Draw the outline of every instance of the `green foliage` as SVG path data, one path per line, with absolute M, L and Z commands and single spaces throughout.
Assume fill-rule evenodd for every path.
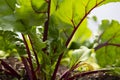
M 44 6 L 47 6 L 47 2 L 46 4 L 44 0 L 44 3 L 43 0 L 39 1 L 38 0 L 37 4 L 35 0 L 34 1 L 32 0 L 18 0 L 16 6 L 15 10 L 15 14 L 18 20 L 21 20 L 24 25 L 29 26 L 34 26 L 43 24 L 46 18 L 45 12 L 46 13 L 47 12 L 46 9 L 48 9 Z M 42 9 L 43 10 L 40 9 L 41 7 Z
M 119 29 L 120 31 L 120 25 L 117 21 L 113 21 L 110 23 L 107 21 L 103 21 L 103 24 L 99 27 L 103 28 L 104 31 L 102 31 L 99 42 L 99 44 L 103 44 L 102 48 L 96 51 L 97 55 L 96 53 L 97 60 L 98 58 L 98 63 L 99 63 L 101 67 L 105 67 L 116 66 L 120 66 L 120 62 L 119 64 L 120 60 L 119 57 L 120 57 L 119 53 L 120 49 L 119 51 L 120 42 L 119 37 L 120 39 L 120 34 Z M 103 26 L 107 25 L 106 26 L 106 27 Z
M 112 69 L 113 71 L 111 72 L 115 74 L 113 75 L 120 75 L 120 68 L 118 67 L 116 67 Z
M 81 61 L 82 62 L 86 61 L 87 59 L 88 61 L 88 57 L 89 58 L 91 54 L 91 50 L 90 50 L 85 47 L 81 47 L 80 49 L 77 49 L 73 51 L 71 51 L 68 53 L 70 58 L 70 67 L 71 67 L 77 63 Z
M 50 3 L 52 3 L 52 5 L 50 5 L 55 7 L 56 6 L 56 8 L 54 8 L 54 11 L 52 7 L 52 11 L 51 14 L 53 18 L 54 16 L 54 20 L 51 20 L 56 23 L 56 26 L 54 26 L 60 29 L 60 36 L 65 37 L 63 41 L 67 41 L 65 40 L 70 36 L 72 32 L 75 27 L 80 26 L 78 25 L 82 20 L 82 18 L 87 14 L 83 11 L 85 10 L 85 6 L 83 5 L 79 5 L 83 3 L 82 2 L 78 0 L 77 3 L 73 0 L 69 0 L 69 4 L 67 0 L 63 1 L 65 0 L 61 0 L 61 2 L 58 0 L 59 1 L 55 0 L 54 2 L 54 0 Z M 87 20 L 84 20 L 82 24 L 81 23 L 81 27 L 77 29 L 76 33 L 73 35 L 75 35 L 71 41 L 76 41 L 80 43 L 84 42 L 87 38 L 88 40 L 88 37 L 90 37 L 91 32 L 87 27 Z M 84 34 L 81 33 L 85 32 L 84 33 Z
M 99 30 L 103 32 L 110 24 L 109 20 L 102 20 L 102 24 L 100 25 Z
M 62 62 L 65 64 L 64 66 L 68 66 L 69 68 L 68 72 L 67 72 L 60 78 L 66 80 L 66 76 L 72 77 L 69 74 L 69 73 L 77 68 L 81 68 L 81 65 L 86 66 L 88 66 L 89 70 L 93 70 L 93 69 L 97 64 L 96 65 L 96 60 L 101 67 L 110 67 L 115 66 L 119 67 L 120 63 L 120 58 L 119 60 L 120 55 L 118 54 L 120 50 L 119 51 L 120 42 L 119 38 L 120 32 L 119 33 L 120 28 L 120 24 L 116 21 L 109 22 L 108 20 L 104 20 L 100 26 L 100 28 L 101 34 L 100 34 L 97 42 L 98 45 L 93 49 L 91 46 L 97 43 L 90 43 L 88 40 L 91 36 L 92 32 L 87 26 L 87 17 L 91 11 L 95 8 L 107 3 L 114 2 L 120 2 L 120 0 L 0 0 L 0 50 L 11 53 L 12 51 L 16 51 L 20 56 L 23 63 L 25 67 L 26 73 L 24 74 L 28 75 L 29 79 L 33 80 L 37 80 L 39 78 L 42 80 L 53 80 L 57 79 L 56 75 L 57 75 L 58 68 Z M 23 33 L 22 34 L 23 39 L 18 38 L 17 32 Z M 96 17 L 93 17 L 94 21 L 98 21 Z M 23 54 L 27 54 L 27 57 L 23 56 Z M 4 66 L 7 63 L 3 63 Z M 70 64 L 66 65 L 66 63 Z M 9 67 L 8 65 L 9 69 L 12 69 Z M 96 52 L 96 57 L 95 55 Z M 19 75 L 22 76 L 24 75 Z
M 16 1 L 14 0 L 1 0 L 0 3 L 0 25 L 2 26 L 0 26 L 2 30 L 16 30 L 14 31 L 18 30 L 16 31 L 22 31 L 20 32 L 25 31 L 24 25 L 22 25 L 20 21 L 18 21 L 14 14 L 15 6 Z
M 22 41 L 17 34 L 11 31 L 6 31 L 0 30 L 0 46 L 1 44 L 0 49 L 1 50 L 6 52 L 4 53 L 9 55 L 7 56 L 11 55 L 15 56 L 13 55 L 18 55 L 17 52 L 16 48 L 17 49 L 17 46 L 18 48 L 19 46 L 18 50 L 19 48 L 20 50 L 22 47 L 19 47 L 20 46 L 21 43 L 24 43 Z M 22 53 L 25 48 L 20 51 L 20 53 L 22 50 Z M 19 41 L 19 44 L 18 43 Z M 3 55 L 3 57 L 4 57 L 4 56 Z M 19 52 L 19 51 L 18 51 L 18 52 Z

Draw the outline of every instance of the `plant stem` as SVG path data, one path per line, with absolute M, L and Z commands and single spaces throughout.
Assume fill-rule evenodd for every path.
M 25 57 L 21 57 L 23 63 L 25 67 L 27 74 L 28 75 L 30 80 L 34 80 L 30 67 L 29 67 L 27 59 Z
M 101 48 L 108 45 L 108 43 L 106 42 L 102 44 L 100 44 L 93 49 L 96 51 Z
M 60 80 L 63 80 L 64 77 L 64 80 L 68 80 L 67 79 L 71 72 L 72 71 L 79 67 L 80 66 L 78 66 L 81 61 L 79 61 L 79 62 L 75 64 L 69 69 L 63 73 L 63 74 L 60 78 Z
M 70 36 L 66 42 L 65 46 L 67 47 L 71 40 L 73 36 L 81 24 L 90 12 L 100 4 L 104 1 L 104 0 L 94 6 L 91 10 L 87 13 L 86 14 L 80 21 L 76 27 L 74 29 Z M 57 63 L 53 74 L 51 80 L 55 80 L 56 75 L 58 68 L 58 67 L 60 64 L 60 62 L 64 53 L 62 53 L 59 57 Z
M 43 41 L 46 41 L 47 40 L 48 32 L 48 26 L 49 24 L 48 19 L 45 23 L 44 28 Z
M 71 41 L 73 36 L 74 36 L 75 32 L 77 31 L 81 24 L 85 19 L 90 12 L 99 5 L 106 0 L 102 0 L 102 1 L 98 3 L 90 10 L 88 10 L 90 11 L 86 13 L 83 17 L 78 24 L 74 29 L 70 36 L 66 42 L 66 46 L 68 46 L 70 42 Z
M 5 75 L 10 75 L 16 77 L 13 73 L 7 70 L 1 69 L 0 67 L 0 72 L 4 72 Z M 18 80 L 20 79 L 19 77 Z
M 97 71 L 92 71 L 80 73 L 75 75 L 68 79 L 66 80 L 73 80 L 77 78 L 82 78 L 83 76 L 95 73 L 102 72 L 107 72 L 112 70 L 95 70 Z
M 44 30 L 43 37 L 43 41 L 46 41 L 47 40 L 48 32 L 49 24 L 50 16 L 50 12 L 51 0 L 49 0 L 48 5 L 48 9 L 47 14 L 48 12 L 48 18 L 46 22 L 45 21 Z
M 120 47 L 120 44 L 110 43 L 106 43 L 108 42 L 101 44 L 100 44 L 96 47 L 93 49 L 96 51 L 101 48 L 105 46 L 110 46 L 108 45 Z
M 34 80 L 37 80 L 35 75 L 34 70 L 32 63 L 32 60 L 31 53 L 26 40 L 24 35 L 22 33 L 23 41 L 24 39 L 24 44 L 25 44 L 28 56 L 28 60 L 31 68 L 31 70 Z
M 61 53 L 56 64 L 54 72 L 52 76 L 51 80 L 55 80 L 57 71 L 58 71 L 58 68 L 60 64 L 60 62 L 64 53 L 65 52 Z
M 40 65 L 38 59 L 37 54 L 33 46 L 32 40 L 31 39 L 29 35 L 28 36 L 30 40 L 31 45 L 35 56 L 36 62 L 39 69 Z
M 4 68 L 8 70 L 10 72 L 4 71 L 7 73 L 9 73 L 13 76 L 17 77 L 19 80 L 21 77 L 17 72 L 16 70 L 15 70 L 4 61 L 1 59 L 0 58 L 1 63 L 4 67 Z

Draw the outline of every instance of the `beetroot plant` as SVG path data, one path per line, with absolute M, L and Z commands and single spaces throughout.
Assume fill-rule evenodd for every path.
M 95 42 L 90 42 L 90 38 L 92 33 L 87 24 L 88 20 L 87 18 L 91 11 L 97 7 L 107 4 L 111 2 L 120 2 L 120 0 L 0 0 L 0 51 L 1 49 L 0 56 L 0 74 L 6 74 L 12 76 L 16 80 L 73 80 L 79 77 L 79 78 L 92 73 L 103 72 L 113 72 L 119 75 L 120 59 L 120 23 L 114 20 L 113 21 L 103 20 L 99 27 L 100 32 L 94 41 Z M 4 59 L 11 56 L 16 58 L 24 65 L 21 71 L 15 69 L 7 63 Z

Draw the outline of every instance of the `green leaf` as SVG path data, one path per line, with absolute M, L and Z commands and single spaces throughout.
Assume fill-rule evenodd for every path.
M 91 55 L 91 49 L 86 48 L 86 47 L 83 46 L 79 49 L 69 51 L 69 54 L 68 52 L 70 59 L 70 65 L 69 66 L 71 67 L 81 61 L 82 62 L 83 62 L 89 59 Z
M 110 24 L 109 20 L 102 20 L 102 24 L 100 25 L 99 30 L 102 31 L 106 30 L 106 29 Z
M 63 23 L 65 22 L 61 22 L 61 20 L 55 15 L 51 15 L 49 25 L 48 39 L 47 42 L 49 46 L 48 49 L 50 53 L 50 54 L 52 58 L 54 54 L 55 56 L 53 57 L 55 57 L 53 61 L 56 61 L 56 59 L 59 55 L 60 54 L 66 49 L 65 44 L 67 38 L 66 37 L 65 33 L 63 33 L 67 31 L 66 30 L 70 31 L 67 29 L 69 29 L 67 25 L 70 25 L 68 24 Z M 64 29 L 62 28 L 64 25 Z
M 101 38 L 101 42 L 104 42 L 109 40 L 109 42 L 114 43 L 114 42 L 119 44 L 120 39 L 119 41 L 119 39 L 120 35 L 119 37 L 120 34 L 119 29 L 120 31 L 120 26 L 119 22 L 113 20 L 109 26 L 108 24 L 108 27 L 104 30 L 102 35 Z
M 47 2 L 44 0 L 39 0 L 41 1 L 37 0 L 31 0 L 31 4 L 34 11 L 38 13 L 45 13 L 46 12 L 48 7 L 47 6 Z
M 71 42 L 69 44 L 69 46 L 72 41 L 74 41 L 82 43 L 90 37 L 91 33 L 91 32 L 87 27 L 86 28 L 87 24 L 86 18 L 89 13 L 95 8 L 101 5 L 111 2 L 115 2 L 117 1 L 115 0 L 110 0 L 112 1 L 106 0 L 84 0 L 86 1 L 80 0 L 52 0 L 51 3 L 51 15 L 55 17 L 56 18 L 58 19 L 54 19 L 53 22 L 56 22 L 53 24 L 57 24 L 56 27 L 59 27 L 60 31 L 61 30 L 60 34 L 60 38 L 61 36 L 65 38 L 62 40 L 66 41 L 68 37 L 69 38 L 72 35 L 72 40 L 70 40 Z M 73 30 L 75 30 L 73 33 L 75 35 L 73 35 L 71 34 Z M 76 31 L 75 28 L 76 28 L 77 28 Z M 117 0 L 118 1 L 120 1 L 120 0 Z M 82 34 L 83 33 L 85 34 Z
M 106 4 L 112 2 L 120 2 L 120 0 L 99 0 L 104 2 L 100 5 Z
M 2 59 L 3 57 L 3 59 L 7 57 L 8 55 L 9 57 L 9 53 L 5 53 L 4 51 L 0 50 L 0 59 Z
M 97 17 L 95 16 L 93 16 L 92 19 L 96 22 L 97 21 Z
M 119 76 L 120 74 L 120 68 L 118 67 L 114 67 L 116 68 L 110 69 L 112 70 L 112 74 L 117 75 Z
M 42 34 L 42 30 L 39 35 L 37 32 L 36 31 L 36 26 L 33 26 L 32 29 L 30 29 L 27 33 L 30 37 L 32 41 L 32 44 L 34 48 L 37 52 L 37 53 L 41 53 L 41 51 L 44 47 L 45 49 L 46 44 L 47 43 L 42 41 L 42 36 L 41 38 L 40 34 Z
M 48 54 L 40 53 L 41 57 L 42 62 L 41 60 L 42 65 L 41 63 L 41 69 L 44 73 L 46 77 L 46 78 L 50 78 L 48 79 L 46 80 L 49 80 L 50 79 L 52 72 L 53 73 L 55 65 L 53 64 L 51 64 L 51 60 L 50 56 L 46 55 Z
M 3 30 L 0 30 L 0 50 L 5 52 L 5 56 L 8 53 L 8 55 L 14 55 L 18 53 L 22 54 L 23 51 L 26 51 L 24 50 L 26 48 L 24 47 L 23 49 L 21 49 L 22 47 L 19 47 L 21 44 L 23 44 L 23 41 L 21 39 L 19 39 L 19 36 L 17 34 L 11 31 L 3 31 Z M 21 49 L 21 51 L 19 52 L 18 47 L 19 47 L 19 49 Z M 20 44 L 17 44 L 19 42 Z M 24 46 L 24 45 L 23 46 Z
M 120 62 L 120 58 L 119 60 L 120 54 L 119 55 L 120 51 L 119 49 L 120 45 L 120 24 L 116 21 L 113 20 L 108 26 L 108 20 L 107 23 L 106 28 L 103 28 L 104 30 L 100 37 L 98 47 L 99 47 L 96 52 L 96 57 L 98 61 L 98 64 L 102 67 L 108 67 L 115 66 L 119 66 Z M 104 23 L 100 26 L 103 27 L 105 26 Z M 102 43 L 102 47 L 101 45 Z
M 82 18 L 83 18 L 84 14 L 84 9 L 83 5 L 80 6 L 81 3 L 82 2 L 77 0 L 77 4 L 75 1 L 71 0 L 69 0 L 69 4 L 67 0 L 60 0 L 62 1 L 56 0 L 57 1 L 53 0 L 52 3 L 52 10 L 51 15 L 56 18 L 54 20 L 53 22 L 57 22 L 53 24 L 56 24 L 56 28 L 57 27 L 61 30 L 59 31 L 60 33 L 60 37 L 64 38 L 63 41 L 66 41 L 71 34 L 74 29 L 79 23 Z M 91 31 L 85 26 L 87 26 L 87 22 L 85 19 L 82 25 L 81 23 L 81 27 L 79 28 L 78 29 L 74 35 L 75 37 L 71 40 L 74 41 L 81 42 L 81 43 L 83 42 L 90 37 Z M 82 34 L 83 31 L 85 34 Z
M 9 15 L 13 13 L 16 0 L 0 0 L 0 17 L 3 16 Z
M 116 1 L 116 0 L 110 0 L 112 1 L 106 0 L 84 0 L 86 1 L 82 0 L 59 0 L 61 1 L 57 0 L 52 0 L 53 2 L 52 3 L 52 7 L 55 7 L 53 8 L 55 9 L 52 8 L 52 11 L 56 12 L 57 10 L 58 14 L 58 17 L 59 15 L 60 19 L 63 19 L 61 20 L 67 23 L 69 23 L 73 25 L 74 24 L 70 21 L 73 20 L 75 26 L 77 26 L 79 22 L 80 23 L 84 18 L 85 20 L 85 18 L 89 13 L 89 12 L 100 5 L 100 4 L 105 3 L 112 2 Z M 117 0 L 118 1 L 120 1 L 120 0 Z
M 37 1 L 39 0 L 18 0 L 16 6 L 15 10 L 15 14 L 18 20 L 22 20 L 23 24 L 29 26 L 37 26 L 42 25 L 45 21 L 47 17 L 45 13 L 48 12 L 46 10 L 47 2 L 46 4 L 45 0 Z
M 11 30 L 9 31 L 13 30 L 11 31 L 15 30 L 14 31 L 26 32 L 27 31 L 24 26 L 25 25 L 22 25 L 20 21 L 16 21 L 18 20 L 13 16 L 15 15 L 12 14 L 7 16 L 1 17 L 0 22 L 0 26 L 2 30 Z
M 72 43 L 72 41 L 75 42 L 79 43 L 79 44 L 83 43 L 88 39 L 89 39 L 92 33 L 91 31 L 87 26 L 87 20 L 83 21 L 83 22 L 79 28 L 78 28 L 71 41 Z M 83 35 L 83 33 L 84 33 L 84 34 Z
M 27 31 L 26 30 L 24 27 L 24 25 L 19 21 L 17 19 L 14 14 L 14 12 L 16 0 L 0 0 L 0 29 L 5 30 L 13 30 L 23 32 Z

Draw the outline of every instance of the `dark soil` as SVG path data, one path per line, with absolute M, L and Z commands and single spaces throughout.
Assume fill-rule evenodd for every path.
M 118 76 L 106 73 L 102 72 L 97 72 L 99 73 L 95 73 L 87 75 L 81 78 L 77 78 L 73 80 L 120 80 L 120 76 Z
M 23 71 L 24 67 L 24 66 L 21 61 L 17 58 L 13 57 L 9 57 L 6 59 L 1 59 L 5 62 L 16 71 L 22 74 L 19 75 L 21 75 L 25 74 L 24 69 Z M 11 75 L 11 74 L 5 72 L 9 72 L 9 70 L 5 68 L 3 68 L 5 67 L 1 65 L 1 62 L 0 65 L 0 80 L 16 80 L 18 79 L 12 76 Z M 4 70 L 6 71 L 1 71 Z

